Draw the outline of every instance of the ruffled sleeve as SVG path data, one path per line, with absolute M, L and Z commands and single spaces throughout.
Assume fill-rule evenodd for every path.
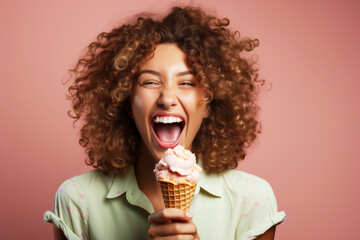
M 242 207 L 241 216 L 239 221 L 239 225 L 238 230 L 236 234 L 236 239 L 254 239 L 264 233 L 273 226 L 274 226 L 280 223 L 285 219 L 286 215 L 284 211 L 278 212 L 276 199 L 270 184 L 261 178 L 252 179 L 250 184 L 249 189 L 248 197 L 241 202 Z
M 88 218 L 86 202 L 84 200 L 84 195 L 78 187 L 75 179 L 69 179 L 62 184 L 58 190 L 55 196 L 53 206 L 53 211 L 47 211 L 44 216 L 44 221 L 53 223 L 57 227 L 62 230 L 67 239 L 71 240 L 75 240 L 90 239 L 89 234 L 87 223 L 87 218 Z

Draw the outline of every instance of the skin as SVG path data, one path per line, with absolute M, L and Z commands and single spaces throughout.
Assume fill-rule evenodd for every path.
M 140 146 L 139 157 L 135 163 L 135 173 L 139 188 L 143 191 L 152 204 L 155 212 L 149 216 L 148 220 L 150 227 L 148 232 L 151 239 L 200 239 L 195 224 L 193 223 L 191 213 L 182 210 L 171 208 L 165 208 L 160 187 L 153 172 L 154 166 L 164 155 L 165 147 L 158 141 L 152 128 L 152 123 L 154 116 L 161 115 L 173 115 L 180 116 L 185 123 L 179 140 L 177 143 L 190 150 L 195 136 L 199 129 L 203 119 L 208 116 L 203 90 L 199 87 L 196 79 L 186 61 L 186 54 L 175 44 L 166 43 L 158 45 L 153 55 L 146 59 L 140 70 L 139 78 L 131 96 L 131 114 L 136 124 L 142 139 Z M 274 240 L 275 226 L 256 239 L 263 240 Z M 54 227 L 54 239 L 66 239 L 60 230 Z
M 154 115 L 168 115 L 179 116 L 184 119 L 185 124 L 179 144 L 183 146 L 187 149 L 191 150 L 193 140 L 202 122 L 203 118 L 208 115 L 205 102 L 205 96 L 203 90 L 198 85 L 197 81 L 190 68 L 185 62 L 186 56 L 175 44 L 159 44 L 156 49 L 153 56 L 146 60 L 140 69 L 140 74 L 132 96 L 131 107 L 132 111 L 132 115 L 143 140 L 141 144 L 145 144 L 150 154 L 144 161 L 150 162 L 154 165 L 164 156 L 164 152 L 167 148 L 162 147 L 157 141 L 152 129 L 152 120 Z
M 276 226 L 274 226 L 272 227 L 263 234 L 256 238 L 258 240 L 274 240 L 275 236 Z
M 176 209 L 164 209 L 161 190 L 153 172 L 154 166 L 164 155 L 165 150 L 157 140 L 152 129 L 152 120 L 154 115 L 172 115 L 181 116 L 185 123 L 182 132 L 179 144 L 190 150 L 192 145 L 193 140 L 201 125 L 203 118 L 208 116 L 203 90 L 199 87 L 196 79 L 192 73 L 190 68 L 186 63 L 186 55 L 174 44 L 159 44 L 156 49 L 153 56 L 146 60 L 140 69 L 140 73 L 137 84 L 134 90 L 131 103 L 132 115 L 142 138 L 139 159 L 136 161 L 135 170 L 139 187 L 149 199 L 153 206 L 155 211 L 149 218 L 150 227 L 149 234 L 153 239 L 170 239 L 176 236 L 185 239 L 193 239 L 197 234 L 196 227 L 184 211 Z
M 59 229 L 54 225 L 53 228 L 53 232 L 54 240 L 66 240 L 66 238 L 61 230 Z

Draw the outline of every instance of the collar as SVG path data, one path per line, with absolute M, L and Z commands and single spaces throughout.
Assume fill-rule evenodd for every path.
M 127 201 L 131 204 L 142 208 L 150 214 L 154 212 L 153 207 L 148 199 L 145 195 L 139 188 L 136 180 L 134 166 L 133 164 L 126 175 L 123 176 L 119 175 L 115 177 L 108 193 L 106 197 L 108 199 L 113 199 L 121 196 L 125 193 Z
M 209 174 L 203 171 L 200 174 L 200 176 L 197 188 L 195 192 L 195 195 L 199 193 L 199 191 L 203 190 L 209 194 L 215 197 L 221 197 L 223 194 L 222 182 L 222 178 L 218 176 L 222 175 L 220 174 Z
M 114 180 L 106 196 L 107 199 L 111 199 L 116 198 L 127 192 L 133 194 L 138 188 L 138 187 L 135 175 L 134 164 L 130 168 L 128 173 L 124 175 L 117 175 Z M 195 192 L 195 196 L 202 190 L 213 196 L 217 197 L 221 197 L 223 192 L 221 181 L 222 178 L 218 178 L 220 174 L 209 174 L 203 171 L 200 173 L 200 177 Z M 199 165 L 202 165 L 199 160 Z
M 130 190 L 133 190 L 137 185 L 134 168 L 134 165 L 132 165 L 129 170 L 127 174 L 123 175 L 118 175 L 115 177 L 106 197 L 108 199 L 110 199 L 118 197 Z

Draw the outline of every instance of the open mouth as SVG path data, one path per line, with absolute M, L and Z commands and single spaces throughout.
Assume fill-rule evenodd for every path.
M 184 119 L 180 116 L 173 116 L 175 115 L 168 116 L 158 115 L 153 118 L 152 125 L 152 129 L 155 136 L 155 138 L 159 146 L 165 149 L 169 148 L 173 148 L 177 146 L 181 138 L 182 131 L 185 125 L 185 123 Z

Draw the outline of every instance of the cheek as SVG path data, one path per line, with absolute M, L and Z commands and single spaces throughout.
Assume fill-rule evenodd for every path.
M 152 100 L 152 96 L 151 92 L 147 91 L 144 91 L 144 90 L 140 88 L 136 88 L 133 95 L 132 100 L 132 108 L 133 114 L 137 113 L 138 115 L 142 115 L 146 114 L 146 112 L 150 107 Z
M 147 118 L 147 114 L 148 112 L 146 103 L 147 103 L 146 99 L 144 99 L 139 96 L 135 95 L 132 100 L 132 105 L 131 103 L 132 109 L 132 113 L 133 117 L 138 129 L 140 132 L 144 131 L 147 127 L 146 128 Z
M 148 120 L 151 113 L 152 107 L 153 109 L 154 99 L 155 93 L 152 91 L 140 91 L 136 89 L 132 98 L 131 105 L 132 114 L 139 131 L 143 131 L 147 129 L 148 129 Z
M 206 112 L 206 106 L 204 96 L 205 95 L 200 92 L 193 92 L 193 93 L 182 96 L 181 101 L 186 107 L 186 110 L 189 115 L 190 118 L 195 119 L 202 119 L 204 115 Z
M 132 108 L 132 112 L 135 119 L 136 120 L 139 116 L 139 114 L 140 116 L 142 112 L 143 114 L 144 103 L 143 101 L 139 96 L 135 95 L 132 100 L 132 105 L 131 103 Z
M 201 95 L 197 94 L 191 94 L 193 95 L 189 95 L 184 98 L 182 98 L 183 105 L 185 106 L 185 110 L 187 113 L 190 121 L 189 124 L 189 129 L 191 133 L 192 136 L 194 137 L 199 129 L 206 112 L 206 106 Z
M 201 100 L 203 100 L 204 99 L 203 94 L 202 94 L 197 91 L 193 91 L 195 92 L 187 92 L 185 93 L 180 95 L 181 102 L 190 110 L 199 110 L 199 108 L 202 108 L 202 104 L 200 104 Z

